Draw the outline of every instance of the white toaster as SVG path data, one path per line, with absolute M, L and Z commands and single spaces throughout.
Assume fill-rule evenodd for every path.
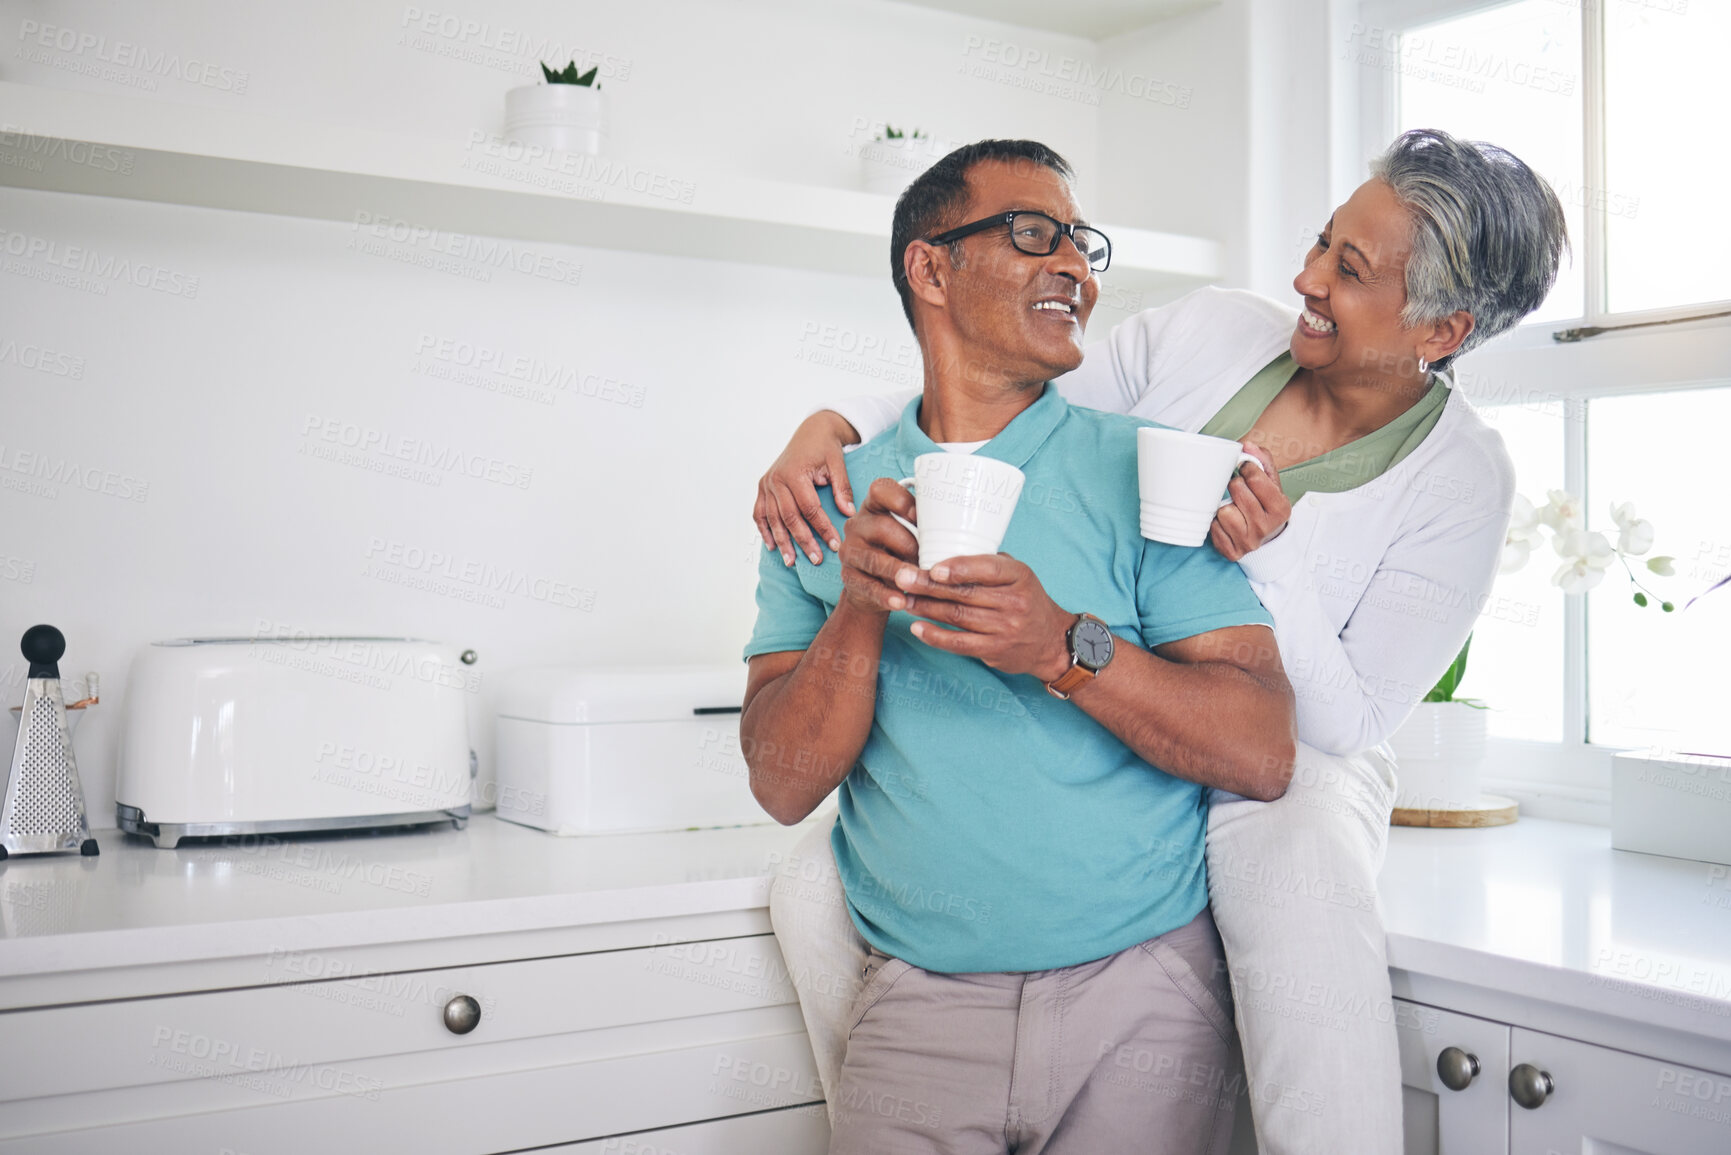
M 450 646 L 413 639 L 314 637 L 184 639 L 154 643 L 136 655 L 128 680 L 115 795 L 119 828 L 151 837 L 159 847 L 174 847 L 181 838 L 352 829 L 446 821 L 463 827 L 470 813 L 475 765 L 467 734 L 465 695 L 478 689 L 478 677 Z
M 747 678 L 743 663 L 723 667 L 674 667 L 651 669 L 552 667 L 517 670 L 505 676 L 496 698 L 497 817 L 564 835 L 662 831 L 771 822 L 752 794 L 737 727 Z

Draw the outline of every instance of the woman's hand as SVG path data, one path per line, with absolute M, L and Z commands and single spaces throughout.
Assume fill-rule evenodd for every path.
M 793 565 L 796 544 L 816 566 L 822 563 L 822 552 L 813 531 L 834 550 L 839 549 L 840 536 L 822 509 L 815 489 L 820 485 L 831 485 L 836 506 L 842 514 L 853 517 L 855 510 L 845 465 L 844 446 L 861 440 L 854 427 L 837 413 L 823 410 L 804 420 L 787 446 L 759 482 L 753 516 L 766 547 L 779 549 L 786 565 Z
M 1260 469 L 1250 467 L 1248 462 L 1230 481 L 1228 491 L 1233 503 L 1221 508 L 1211 526 L 1209 537 L 1215 548 L 1229 560 L 1236 562 L 1279 534 L 1290 518 L 1292 508 L 1279 485 L 1279 476 L 1267 451 L 1245 440 L 1244 451 L 1254 456 L 1261 465 Z

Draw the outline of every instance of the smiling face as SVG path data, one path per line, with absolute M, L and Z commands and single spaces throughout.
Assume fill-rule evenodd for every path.
M 1081 363 L 1084 330 L 1099 293 L 1099 281 L 1069 238 L 1061 238 L 1054 254 L 1038 257 L 1015 249 L 1007 226 L 979 232 L 958 242 L 963 251 L 950 255 L 943 311 L 954 340 L 954 352 L 975 364 L 991 366 L 994 375 L 1020 382 L 1043 382 L 1073 369 Z M 955 226 L 1014 210 L 1034 210 L 1070 224 L 1083 222 L 1068 180 L 1043 165 L 992 160 L 975 164 L 968 172 L 969 201 Z
M 1402 364 L 1416 374 L 1416 353 L 1430 330 L 1406 327 L 1399 317 L 1406 303 L 1405 268 L 1412 241 L 1412 223 L 1408 212 L 1388 184 L 1375 178 L 1363 184 L 1335 213 L 1307 255 L 1305 266 L 1292 283 L 1306 304 L 1289 345 L 1297 364 L 1313 371 L 1357 373 L 1369 367 Z

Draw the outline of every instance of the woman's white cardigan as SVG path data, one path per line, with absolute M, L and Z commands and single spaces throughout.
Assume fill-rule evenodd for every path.
M 1439 422 L 1417 448 L 1378 479 L 1343 493 L 1310 493 L 1296 503 L 1286 530 L 1239 563 L 1273 618 L 1283 660 L 1296 695 L 1299 739 L 1330 754 L 1352 754 L 1383 743 L 1452 662 L 1489 598 L 1503 546 L 1514 490 L 1513 467 L 1499 434 L 1487 426 L 1458 392 L 1451 392 Z M 1056 381 L 1068 401 L 1079 405 L 1138 416 L 1196 432 L 1257 372 L 1288 346 L 1297 311 L 1249 292 L 1209 287 L 1125 321 L 1087 352 L 1082 367 Z M 856 397 L 835 406 L 867 440 L 893 423 L 913 393 Z

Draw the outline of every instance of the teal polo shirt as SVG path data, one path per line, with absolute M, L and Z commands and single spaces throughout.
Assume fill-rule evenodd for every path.
M 1037 677 L 1002 674 L 979 661 L 931 648 L 909 633 L 914 617 L 899 611 L 889 616 L 877 678 L 874 723 L 857 763 L 839 787 L 839 819 L 831 839 L 852 919 L 865 940 L 887 954 L 934 972 L 1019 972 L 1059 968 L 1103 957 L 1189 923 L 1208 902 L 1204 861 L 1205 791 L 1146 762 L 1074 704 L 1051 696 Z M 1238 567 L 1210 547 L 1180 548 L 1140 537 L 1136 429 L 1150 421 L 1072 407 L 1048 384 L 1037 401 L 976 452 L 1022 468 L 1027 480 L 1001 549 L 1029 565 L 1059 606 L 1102 618 L 1123 644 L 1149 647 L 1229 626 L 1273 623 Z M 800 554 L 793 569 L 767 550 L 760 563 L 757 622 L 745 656 L 808 649 L 841 595 L 841 565 L 832 553 L 817 567 Z M 849 482 L 862 499 L 874 479 L 911 476 L 916 455 L 942 451 L 919 429 L 917 397 L 894 427 L 848 455 Z M 826 487 L 821 500 L 834 525 L 844 524 Z

